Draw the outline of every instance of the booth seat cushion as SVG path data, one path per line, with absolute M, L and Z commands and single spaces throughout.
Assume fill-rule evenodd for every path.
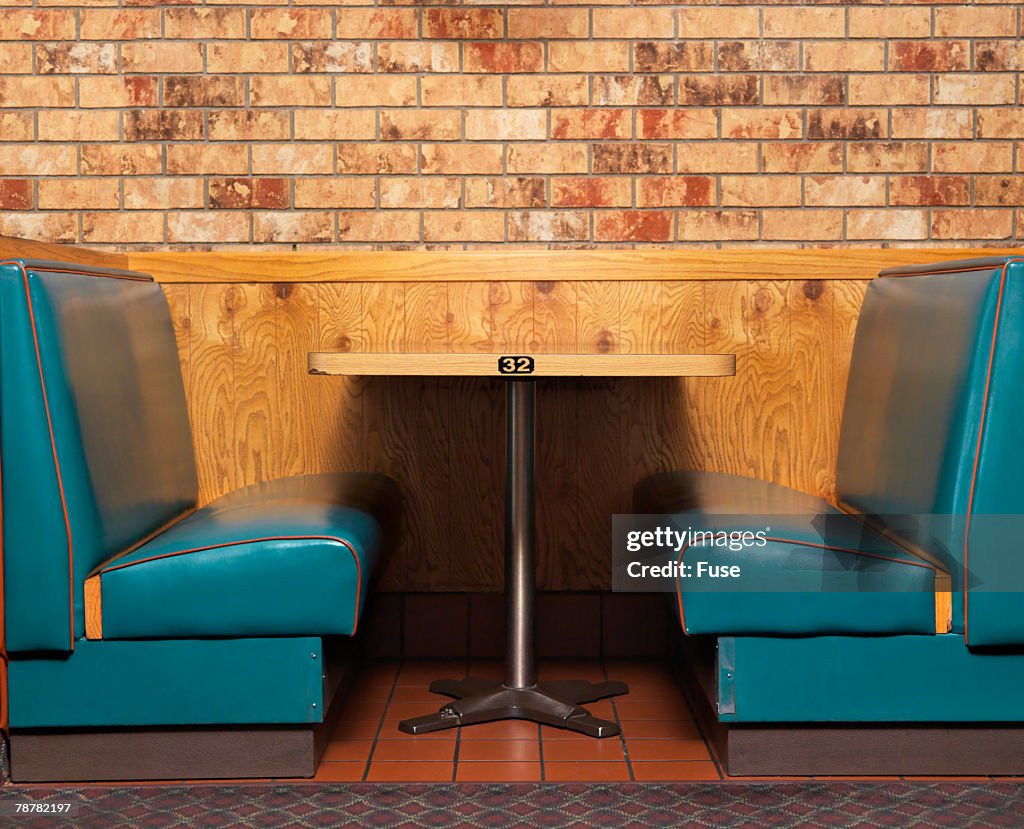
M 683 548 L 676 560 L 695 566 L 699 562 L 740 566 L 740 578 L 679 577 L 675 582 L 674 602 L 685 633 L 726 635 L 923 634 L 935 632 L 935 569 L 867 528 L 861 521 L 838 510 L 822 499 L 762 480 L 726 474 L 678 471 L 653 476 L 637 485 L 634 508 L 637 512 L 672 515 L 676 531 L 764 532 L 765 544 L 735 550 L 720 546 Z
M 101 626 L 103 639 L 234 637 L 355 633 L 370 577 L 385 545 L 382 537 L 397 510 L 398 492 L 392 480 L 380 475 L 351 473 L 292 477 L 246 487 L 215 500 L 127 554 L 111 559 L 92 577 L 86 590 L 86 613 L 91 635 Z

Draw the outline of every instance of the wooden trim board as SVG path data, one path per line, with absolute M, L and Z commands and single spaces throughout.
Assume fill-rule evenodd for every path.
M 562 354 L 506 355 L 487 353 L 396 353 L 334 352 L 309 352 L 309 373 L 314 374 L 414 376 L 491 376 L 509 379 L 526 379 L 534 377 L 557 377 L 730 376 L 735 374 L 735 356 L 728 354 Z
M 861 248 L 805 249 L 752 248 L 748 249 L 593 250 L 413 251 L 376 251 L 256 252 L 251 250 L 200 252 L 128 252 L 129 268 L 152 274 L 157 281 L 169 283 L 243 282 L 380 282 L 569 281 L 604 282 L 706 280 L 870 280 L 885 268 L 958 259 L 1019 254 L 1021 248 Z
M 0 235 L 0 259 L 17 258 L 43 260 L 121 269 L 128 269 L 128 257 L 125 253 L 110 252 L 74 245 L 47 243 Z

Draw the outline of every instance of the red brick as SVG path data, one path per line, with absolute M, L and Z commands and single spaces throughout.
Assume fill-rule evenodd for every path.
M 464 60 L 464 71 L 471 73 L 479 72 L 496 73 L 540 72 L 543 68 L 543 49 L 540 43 L 531 42 L 466 43 L 463 50 Z
M 0 143 L 0 170 L 4 176 L 64 176 L 76 174 L 77 158 L 76 148 L 72 145 Z
M 545 180 L 540 177 L 520 177 L 497 176 L 482 178 L 471 178 L 466 180 L 466 207 L 471 208 L 481 207 L 492 208 L 525 208 L 544 207 L 547 201 L 546 196 Z
M 230 76 L 199 77 L 191 76 L 169 76 L 164 79 L 163 105 L 169 107 L 209 107 L 214 108 L 237 107 L 245 105 L 245 87 L 243 78 Z
M 84 40 L 129 40 L 159 38 L 161 33 L 161 10 L 123 9 L 81 9 L 80 14 L 80 38 Z
M 36 212 L 11 212 L 9 213 L 0 213 L 0 235 L 50 242 L 73 243 L 77 241 L 78 219 L 76 213 L 66 212 L 40 213 Z
M 760 13 L 758 8 L 733 7 L 729 8 L 685 7 L 678 10 L 680 37 L 705 40 L 733 38 L 758 38 L 760 34 Z
M 928 75 L 918 74 L 871 74 L 867 75 L 851 75 L 848 79 L 848 102 L 852 105 L 898 105 L 902 104 L 925 105 L 929 103 L 930 83 Z
M 35 44 L 36 70 L 38 74 L 114 74 L 118 73 L 117 56 L 117 45 L 110 43 L 61 42 L 52 44 Z M 19 54 L 18 49 L 23 44 L 6 44 L 3 51 L 8 58 Z M 10 72 L 31 71 L 31 54 L 29 54 L 28 69 L 13 67 L 6 70 Z M 125 61 L 123 68 L 126 72 L 139 71 L 131 68 L 131 61 Z M 28 45 L 24 43 L 24 49 L 31 49 Z
M 829 241 L 842 239 L 843 229 L 843 211 L 838 209 L 817 209 L 803 207 L 792 209 L 768 209 L 762 211 L 761 237 L 766 241 Z
M 601 106 L 670 106 L 675 103 L 674 77 L 667 75 L 662 76 L 650 75 L 613 75 L 611 76 L 599 76 L 594 79 L 594 104 Z
M 763 9 L 763 35 L 767 38 L 841 38 L 845 36 L 845 16 L 843 8 L 771 7 Z
M 334 172 L 333 150 L 329 144 L 290 144 L 255 144 L 251 149 L 253 173 L 274 175 L 329 174 Z
M 420 237 L 420 211 L 340 211 L 338 215 L 340 241 L 384 243 L 418 241 Z
M 732 241 L 751 241 L 759 238 L 758 210 L 686 210 L 678 213 L 678 240 L 683 241 L 705 241 L 709 242 Z
M 552 111 L 551 136 L 555 140 L 574 139 L 619 139 L 632 137 L 632 117 L 629 111 L 622 109 L 598 108 L 600 109 L 561 109 Z
M 846 214 L 847 222 L 846 238 L 850 240 L 918 240 L 928 238 L 928 211 L 924 209 L 849 209 Z
M 204 244 L 242 242 L 249 242 L 250 220 L 247 212 L 215 211 L 187 211 L 183 212 L 169 212 L 167 216 L 167 240 L 171 243 Z
M 330 10 L 317 8 L 298 8 L 276 9 L 255 9 L 250 14 L 250 36 L 254 39 L 323 40 L 330 39 L 333 35 Z
M 285 106 L 320 107 L 331 106 L 332 102 L 331 78 L 320 76 L 290 76 L 258 75 L 249 78 L 249 86 L 250 104 L 255 107 L 281 107 Z
M 292 59 L 293 71 L 298 74 L 347 72 L 354 73 L 368 73 L 373 71 L 373 51 L 372 44 L 365 42 L 330 42 L 328 43 L 304 43 L 292 44 Z M 380 44 L 381 54 L 389 54 L 393 50 L 410 44 Z M 363 82 L 362 78 L 339 79 L 339 84 L 346 82 L 358 84 Z M 390 71 L 407 71 L 395 69 Z
M 924 108 L 892 109 L 892 138 L 928 138 L 969 139 L 973 134 L 973 113 L 971 109 L 933 108 Z
M 127 210 L 160 210 L 204 207 L 203 178 L 164 177 L 156 178 L 132 176 L 124 180 L 122 185 L 124 206 Z
M 118 141 L 120 137 L 120 113 L 115 110 L 41 110 L 38 114 L 39 141 Z M 0 122 L 0 134 L 4 134 L 4 140 L 17 140 L 14 136 L 8 137 L 4 125 Z M 30 132 L 21 139 L 30 137 Z
M 718 110 L 701 108 L 667 109 L 648 109 L 640 110 L 637 115 L 637 137 L 644 139 L 710 139 L 716 137 L 718 126 Z
M 519 39 L 560 39 L 587 38 L 589 34 L 589 14 L 586 8 L 514 8 L 508 10 L 508 21 L 509 37 Z
M 804 183 L 804 198 L 806 206 L 880 206 L 886 203 L 886 176 L 838 175 L 829 176 L 806 176 Z
M 245 10 L 239 9 L 214 8 L 167 9 L 164 12 L 164 38 L 169 39 L 190 39 L 205 40 L 240 39 L 246 36 Z
M 355 82 L 347 78 L 339 78 L 335 86 L 335 107 L 398 107 L 415 106 L 417 98 L 417 78 L 410 76 L 398 75 L 359 76 Z M 423 84 L 423 103 L 427 106 L 439 105 L 440 101 L 435 96 L 432 90 L 438 87 L 448 88 L 452 86 L 462 88 L 461 79 L 442 77 L 425 76 L 421 79 Z M 500 90 L 500 79 L 498 85 Z
M 505 236 L 504 212 L 500 211 L 465 211 L 453 210 L 451 211 L 425 211 L 423 217 L 424 241 L 502 241 Z
M 78 79 L 79 106 L 86 108 L 107 108 L 154 107 L 158 105 L 158 83 L 155 77 L 140 76 L 94 77 L 89 76 Z
M 377 46 L 377 71 L 388 73 L 457 72 L 459 67 L 459 44 L 444 42 L 396 42 L 392 43 L 382 43 Z M 465 72 L 474 71 L 470 66 L 470 46 L 467 44 Z M 485 69 L 475 71 L 498 71 Z
M 888 136 L 887 114 L 884 110 L 848 108 L 838 109 L 816 109 L 808 112 L 807 131 L 807 138 L 816 140 L 825 139 L 860 140 L 884 138 Z
M 849 34 L 851 38 L 926 38 L 931 36 L 931 7 L 923 6 L 914 8 L 900 7 L 883 8 L 870 6 L 849 8 Z
M 421 171 L 425 174 L 436 174 L 443 175 L 458 174 L 467 175 L 494 174 L 502 172 L 504 148 L 501 144 L 479 144 L 472 145 L 472 152 L 467 152 L 465 146 L 431 144 L 423 145 L 420 154 Z M 510 167 L 509 173 L 526 172 L 538 172 L 534 171 L 515 170 Z
M 7 42 L 0 52 L 0 74 L 28 74 L 33 72 L 33 49 L 31 44 L 23 43 L 13 43 Z M 47 49 L 55 51 L 61 47 L 40 45 L 35 48 L 38 53 L 45 53 Z M 47 74 L 47 68 L 42 65 L 39 70 L 39 74 Z M 116 59 L 116 51 L 110 50 Z M 56 71 L 50 68 L 49 72 Z M 62 44 L 65 48 L 68 44 Z M 64 49 L 65 53 L 70 50 Z
M 212 74 L 229 73 L 283 73 L 289 71 L 289 45 L 283 42 L 261 41 L 246 41 L 244 42 L 212 42 L 207 44 L 207 71 Z
M 613 143 L 609 144 L 593 144 L 593 173 L 645 173 L 662 174 L 671 173 L 673 165 L 671 145 L 648 143 Z
M 730 141 L 719 141 L 688 144 L 683 143 L 677 144 L 676 163 L 676 171 L 680 173 L 714 173 L 712 174 L 758 172 L 758 145 L 752 142 Z
M 658 7 L 640 8 L 635 6 L 623 8 L 597 8 L 592 11 L 593 28 L 592 37 L 597 38 L 618 38 L 641 39 L 671 38 L 675 37 L 675 9 L 668 7 Z
M 257 243 L 285 242 L 290 243 L 323 243 L 332 241 L 334 234 L 333 214 L 328 211 L 281 211 L 277 212 L 253 212 L 253 241 Z
M 801 183 L 799 178 L 794 176 L 765 176 L 722 176 L 720 180 L 721 192 L 721 205 L 726 206 L 794 206 L 801 204 Z
M 1018 176 L 976 176 L 975 181 L 975 204 L 981 206 L 1010 206 L 1015 207 L 1024 204 L 1024 177 Z
M 411 39 L 418 37 L 418 17 L 417 10 L 413 8 L 391 8 L 370 7 L 366 8 L 339 8 L 335 10 L 336 18 L 336 37 L 340 39 L 386 39 L 390 40 Z
M 511 106 L 543 107 L 562 106 L 586 106 L 589 96 L 588 75 L 544 75 L 518 74 L 509 76 L 506 80 L 506 105 Z M 595 102 L 605 104 L 614 102 L 600 100 Z
M 763 98 L 766 105 L 819 105 L 836 106 L 846 103 L 846 77 L 838 75 L 773 75 L 765 77 Z
M 128 73 L 190 73 L 203 71 L 203 57 L 202 44 L 197 42 L 145 41 L 124 43 L 121 47 L 122 71 Z M 114 63 L 116 67 L 116 57 Z
M 450 141 L 459 139 L 461 132 L 461 116 L 459 110 L 444 110 L 438 109 L 426 110 L 397 109 L 381 111 L 380 116 L 380 137 L 384 140 L 409 141 Z
M 551 210 L 543 211 L 515 211 L 509 214 L 509 241 L 543 241 L 554 242 L 583 241 L 589 238 L 589 221 L 586 213 L 581 211 L 561 210 Z
M 668 43 L 653 41 L 634 42 L 633 49 L 634 72 L 680 72 L 711 71 L 714 64 L 713 44 L 707 42 L 687 41 Z M 622 71 L 626 66 L 619 70 L 614 69 L 606 71 Z
M 977 138 L 994 139 L 1017 138 L 1024 137 L 1024 109 L 984 109 L 978 111 L 977 120 Z
M 933 239 L 1007 239 L 1012 237 L 1013 211 L 988 208 L 984 209 L 975 207 L 968 209 L 937 209 L 932 212 L 931 235 Z
M 629 207 L 632 202 L 632 190 L 631 179 L 624 177 L 555 177 L 551 179 L 552 207 L 582 208 L 587 207 Z
M 970 203 L 970 182 L 966 176 L 946 176 L 922 175 L 920 176 L 902 176 L 890 178 L 890 204 L 898 206 L 910 206 L 965 205 Z
M 815 72 L 877 72 L 885 70 L 885 43 L 881 41 L 808 41 L 803 43 L 803 70 Z M 796 69 L 794 65 L 786 69 Z
M 214 177 L 209 180 L 210 209 L 241 209 L 252 208 L 279 209 L 288 207 L 290 202 L 288 180 L 283 178 L 224 178 Z
M 9 108 L 70 107 L 74 105 L 74 80 L 69 77 L 58 76 L 46 77 L 16 76 L 0 77 L 0 107 Z
M 487 8 L 462 9 L 458 8 L 429 8 L 424 11 L 423 27 L 425 36 L 431 38 L 456 39 L 489 39 L 502 38 L 504 34 L 504 14 L 501 9 Z
M 935 35 L 940 38 L 959 37 L 979 38 L 984 37 L 1013 37 L 1018 34 L 1016 8 L 1011 4 L 995 6 L 979 6 L 941 7 L 935 9 Z
M 32 181 L 28 179 L 0 179 L 0 210 L 28 210 L 33 208 L 33 188 Z
M 812 142 L 814 143 L 767 143 L 762 147 L 763 169 L 765 173 L 796 173 L 813 172 L 818 173 L 841 172 L 843 168 L 843 144 L 837 143 Z
M 715 204 L 715 190 L 713 178 L 697 176 L 674 176 L 672 177 L 645 177 L 637 179 L 637 207 L 709 206 Z
M 728 75 L 722 76 L 686 75 L 679 78 L 679 104 L 688 106 L 743 105 L 755 105 L 761 102 L 759 78 L 755 75 Z
M 718 44 L 718 71 L 732 72 L 785 71 L 796 71 L 799 67 L 799 43 L 792 41 L 729 41 Z M 711 67 L 698 67 L 707 72 Z
M 932 170 L 937 173 L 964 172 L 1009 172 L 1013 170 L 1013 145 L 1008 142 L 985 142 L 941 143 L 937 142 L 932 145 Z
M 967 41 L 948 41 L 938 42 L 916 41 L 897 41 L 890 44 L 889 70 L 920 72 L 946 72 L 968 69 L 970 46 Z
M 167 173 L 173 175 L 211 175 L 215 174 L 234 175 L 246 175 L 249 171 L 249 164 L 247 147 L 243 145 L 209 143 L 211 144 L 169 144 L 166 149 L 167 161 Z
M 974 63 L 974 69 L 978 71 L 1018 71 L 1024 68 L 1024 43 L 1018 40 L 975 42 Z
M 374 112 L 370 110 L 347 111 L 343 110 L 302 109 L 294 111 L 294 125 L 295 137 L 300 140 L 336 141 L 373 139 L 376 135 L 376 124 Z
M 154 175 L 163 173 L 163 150 L 160 144 L 135 143 L 127 145 L 117 144 L 87 144 L 82 146 L 80 166 L 82 174 L 111 176 L 122 175 Z
M 586 173 L 588 165 L 587 144 L 567 142 L 540 142 L 534 143 L 520 142 L 508 145 L 507 156 L 507 172 L 514 174 L 561 174 Z M 594 172 L 602 172 L 598 167 L 596 159 Z M 668 152 L 669 161 L 671 157 L 670 151 L 663 148 L 662 153 Z M 618 170 L 608 170 L 605 172 L 621 172 Z M 622 145 L 598 145 L 614 147 Z M 500 169 L 491 172 L 500 172 Z
M 38 186 L 38 206 L 40 210 L 59 209 L 117 209 L 120 203 L 120 181 L 116 178 L 95 178 L 91 177 L 62 179 L 48 178 L 40 180 Z
M 847 171 L 854 173 L 892 172 L 897 173 L 926 172 L 928 164 L 928 147 L 927 143 L 909 142 L 866 142 L 847 145 Z
M 373 178 L 358 176 L 348 177 L 316 178 L 299 178 L 294 181 L 294 202 L 296 208 L 370 208 L 376 206 L 376 185 Z M 377 172 L 376 166 L 371 172 Z
M 671 240 L 673 233 L 673 212 L 665 210 L 615 210 L 598 212 L 595 219 L 594 241 L 662 242 Z
M 127 142 L 148 141 L 161 141 L 176 140 L 181 141 L 202 140 L 205 136 L 202 112 L 196 111 L 154 110 L 133 110 L 124 112 L 124 137 Z
M 110 212 L 83 212 L 82 217 L 82 241 L 86 243 L 107 243 L 126 244 L 159 243 L 164 241 L 164 212 L 136 212 L 132 213 Z
M 933 102 L 937 104 L 966 106 L 979 105 L 1010 105 L 1016 102 L 1016 73 L 986 73 L 984 74 L 941 74 L 936 76 Z
M 796 109 L 773 109 L 762 107 L 755 109 L 726 109 L 722 111 L 722 138 L 794 139 L 802 137 L 803 129 L 803 120 L 801 111 Z
M 623 72 L 629 70 L 630 46 L 629 41 L 551 41 L 548 45 L 548 70 L 556 72 Z
M 33 40 L 38 41 L 73 40 L 77 38 L 76 31 L 75 12 L 67 9 L 0 9 L 0 30 L 5 40 Z
M 348 143 L 337 145 L 337 172 L 344 174 L 400 174 L 417 172 L 417 153 L 416 146 L 412 144 L 386 143 Z M 296 192 L 298 198 L 298 182 Z
M 217 111 L 209 113 L 209 137 L 211 141 L 230 141 L 263 140 L 278 141 L 290 139 L 290 119 L 288 113 L 269 110 L 247 109 L 240 111 Z
M 415 176 L 396 178 L 383 177 L 380 181 L 380 207 L 385 208 L 461 208 L 461 184 L 458 178 L 426 177 Z

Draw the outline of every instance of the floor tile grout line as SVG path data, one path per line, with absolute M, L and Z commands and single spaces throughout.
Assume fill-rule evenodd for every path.
M 668 668 L 681 693 L 684 702 L 690 714 L 692 720 L 703 742 L 720 780 L 725 780 L 725 776 L 717 755 L 699 719 L 687 689 L 682 684 L 676 667 L 670 655 Z
M 537 726 L 538 753 L 540 776 L 540 781 L 545 782 L 546 778 L 544 757 L 543 734 L 543 726 L 538 723 Z
M 634 772 L 625 735 L 617 707 L 615 698 L 613 696 L 610 701 L 616 724 L 619 726 L 619 739 L 629 775 L 630 782 L 636 782 L 636 778 Z M 601 668 L 604 679 L 608 682 L 609 678 L 606 661 L 602 658 L 601 663 Z
M 387 718 L 387 714 L 393 698 L 404 663 L 404 660 L 400 660 L 396 668 L 391 687 L 374 737 L 366 763 L 362 778 L 362 782 L 367 782 L 371 766 L 378 742 Z

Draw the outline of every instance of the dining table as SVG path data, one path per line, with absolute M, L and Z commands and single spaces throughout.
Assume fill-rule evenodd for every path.
M 535 428 L 538 378 L 605 377 L 722 377 L 736 374 L 735 354 L 534 353 L 502 354 L 492 353 L 322 352 L 309 352 L 308 369 L 312 375 L 492 377 L 504 382 L 506 405 L 505 590 L 506 607 L 506 652 L 504 680 L 471 677 L 434 680 L 429 690 L 454 699 L 433 713 L 400 721 L 399 729 L 407 734 L 419 734 L 503 719 L 521 719 L 572 730 L 597 738 L 618 735 L 619 723 L 593 716 L 583 705 L 600 699 L 627 694 L 628 686 L 622 681 L 542 680 L 538 677 L 535 643 L 535 571 L 536 549 L 535 514 Z

